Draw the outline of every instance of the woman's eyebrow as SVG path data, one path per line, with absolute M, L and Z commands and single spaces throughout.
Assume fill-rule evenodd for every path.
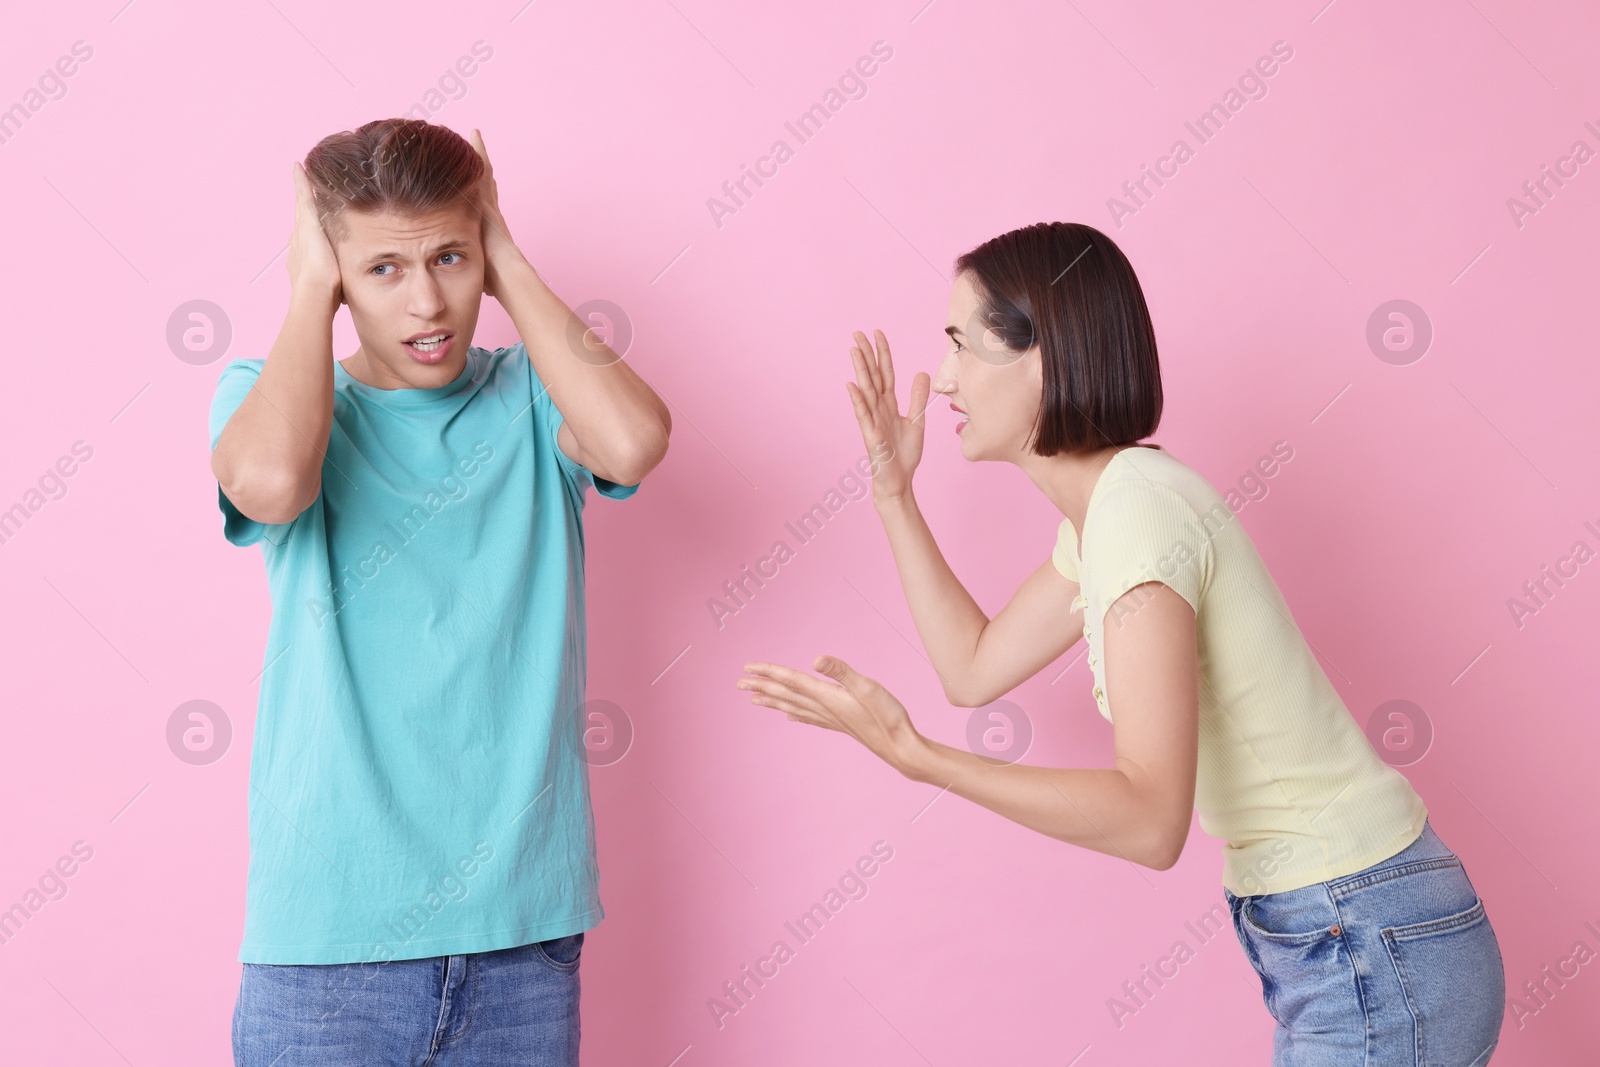
M 944 332 L 945 332 L 953 338 L 956 334 L 964 332 L 959 327 L 951 325 L 947 325 Z

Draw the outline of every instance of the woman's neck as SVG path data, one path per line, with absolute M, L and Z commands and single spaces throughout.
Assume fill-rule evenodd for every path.
M 1090 451 L 1062 452 L 1052 456 L 1024 455 L 1017 464 L 1081 536 L 1090 499 L 1100 476 L 1118 452 L 1130 446 L 1118 445 Z

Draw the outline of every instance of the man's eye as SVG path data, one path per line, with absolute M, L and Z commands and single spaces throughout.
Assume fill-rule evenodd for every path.
M 462 256 L 462 254 L 457 252 L 447 252 L 441 254 L 441 259 L 445 256 L 454 256 L 458 258 L 458 261 Z
M 373 273 L 383 270 L 386 267 L 394 267 L 390 264 L 381 264 L 373 268 Z M 378 276 L 387 276 L 389 275 L 380 274 Z

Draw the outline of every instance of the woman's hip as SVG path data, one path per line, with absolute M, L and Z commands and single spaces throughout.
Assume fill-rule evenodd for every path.
M 1274 1062 L 1281 1067 L 1459 1065 L 1473 1067 L 1486 1063 L 1497 1042 L 1504 1009 L 1504 971 L 1498 944 L 1484 908 L 1459 859 L 1426 824 L 1417 840 L 1398 854 L 1354 874 L 1283 893 L 1238 897 L 1225 890 L 1239 942 L 1262 981 L 1264 1001 L 1278 1023 Z

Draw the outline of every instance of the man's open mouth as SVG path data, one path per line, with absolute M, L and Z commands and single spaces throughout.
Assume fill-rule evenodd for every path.
M 420 352 L 432 352 L 438 349 L 451 335 L 447 332 L 439 332 L 432 334 L 420 335 L 404 342 Z

